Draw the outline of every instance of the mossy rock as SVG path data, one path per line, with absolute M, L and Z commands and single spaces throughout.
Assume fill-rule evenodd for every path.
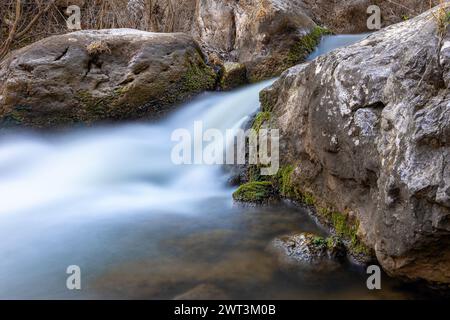
M 313 52 L 315 48 L 320 42 L 322 36 L 327 35 L 332 33 L 327 29 L 322 27 L 316 26 L 303 36 L 296 36 L 291 38 L 283 44 L 282 48 L 274 49 L 268 56 L 257 61 L 252 61 L 248 67 L 248 74 L 249 82 L 253 83 L 279 76 L 283 72 L 293 66 L 305 61 L 309 54 Z
M 273 94 L 273 90 L 271 90 L 271 87 L 265 89 L 260 92 L 259 97 L 260 102 L 262 111 L 265 112 L 270 112 L 272 111 L 278 97 L 278 95 L 277 94 Z
M 203 62 L 199 64 L 198 63 L 190 63 L 185 74 L 182 79 L 180 88 L 183 93 L 197 93 L 204 90 L 213 90 L 216 84 L 216 79 L 217 75 L 214 73 L 213 69 L 208 66 Z
M 351 219 L 346 214 L 327 208 L 318 208 L 317 212 L 320 216 L 332 229 L 336 236 L 343 240 L 351 255 L 356 261 L 364 264 L 372 261 L 374 256 L 373 250 L 365 245 L 358 236 L 359 222 L 355 218 Z
M 374 253 L 372 249 L 367 247 L 358 236 L 359 222 L 356 218 L 350 219 L 347 214 L 331 209 L 327 206 L 321 206 L 321 202 L 311 193 L 304 190 L 295 183 L 294 173 L 296 165 L 285 165 L 280 168 L 277 175 L 270 177 L 263 177 L 258 174 L 260 168 L 254 165 L 248 167 L 248 174 L 250 182 L 244 185 L 234 194 L 234 198 L 246 202 L 261 202 L 262 199 L 271 198 L 287 198 L 311 207 L 313 208 L 321 222 L 329 227 L 334 236 L 329 238 L 317 238 L 316 245 L 322 244 L 332 251 L 341 252 L 342 243 L 347 249 L 349 254 L 357 262 L 363 264 L 373 261 L 374 257 Z M 269 181 L 261 181 L 261 179 L 266 179 Z M 265 187 L 271 188 L 266 191 Z M 264 117 L 262 112 L 260 118 Z
M 274 187 L 272 182 L 266 181 L 254 181 L 241 185 L 233 194 L 233 199 L 238 202 L 259 203 L 267 202 L 276 198 L 275 195 L 276 195 Z
M 19 50 L 5 60 L 0 67 L 0 90 L 2 97 L 0 104 L 0 125 L 5 126 L 28 126 L 38 128 L 51 128 L 82 124 L 89 125 L 97 122 L 142 119 L 159 119 L 179 104 L 204 91 L 216 89 L 217 75 L 211 67 L 207 65 L 203 54 L 196 41 L 190 35 L 179 33 L 175 34 L 153 33 L 130 29 L 124 30 L 105 29 L 105 30 L 86 30 L 47 38 Z M 30 110 L 14 109 L 19 105 L 28 105 Z M 44 66 L 40 61 L 49 61 Z

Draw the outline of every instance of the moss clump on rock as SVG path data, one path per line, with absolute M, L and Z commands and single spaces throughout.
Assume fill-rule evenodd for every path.
M 316 247 L 320 249 L 325 250 L 330 258 L 341 258 L 345 256 L 346 250 L 346 249 L 343 243 L 340 238 L 336 236 L 324 237 L 318 236 L 314 236 L 312 239 L 312 244 Z
M 312 242 L 315 246 L 322 247 L 327 247 L 327 240 L 324 238 L 319 236 L 315 236 L 312 241 Z
M 373 251 L 364 244 L 359 238 L 357 234 L 359 227 L 359 222 L 355 219 L 349 219 L 348 215 L 328 208 L 319 208 L 318 212 L 321 218 L 325 219 L 330 225 L 337 236 L 345 241 L 350 252 L 354 257 L 360 260 L 369 260 L 373 255 Z
M 257 114 L 253 122 L 252 129 L 254 129 L 258 134 L 263 124 L 271 119 L 271 113 L 269 112 L 261 112 Z
M 314 272 L 329 272 L 339 268 L 339 264 L 346 253 L 345 248 L 342 244 L 337 243 L 336 246 L 328 247 L 328 239 L 309 232 L 301 232 L 303 233 L 282 236 L 274 239 L 269 246 L 269 250 L 276 254 L 277 257 L 282 266 L 291 269 L 291 267 L 300 268 L 304 271 L 310 270 Z
M 281 196 L 285 197 L 289 197 L 294 196 L 294 194 L 291 181 L 291 176 L 294 170 L 293 166 L 292 165 L 288 165 L 281 168 L 280 169 L 275 179 L 277 180 L 278 188 Z
M 196 93 L 205 90 L 211 90 L 215 88 L 216 82 L 216 75 L 212 69 L 203 63 L 200 65 L 192 63 L 187 70 L 181 81 L 182 85 L 181 89 L 183 92 Z
M 259 203 L 265 202 L 275 198 L 275 191 L 272 182 L 268 181 L 254 181 L 241 185 L 233 194 L 233 199 L 240 202 Z
M 287 198 L 297 201 L 310 206 L 315 206 L 317 202 L 313 194 L 308 192 L 304 192 L 297 187 L 293 182 L 292 176 L 294 172 L 294 165 L 287 165 L 282 167 L 281 167 L 278 173 L 275 177 L 275 180 L 278 187 L 278 190 L 281 196 Z

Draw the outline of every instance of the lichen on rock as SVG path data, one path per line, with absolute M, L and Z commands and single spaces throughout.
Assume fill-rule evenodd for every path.
M 275 199 L 275 191 L 271 182 L 267 181 L 253 181 L 242 185 L 233 193 L 233 199 L 238 202 L 259 203 L 267 202 L 271 200 Z

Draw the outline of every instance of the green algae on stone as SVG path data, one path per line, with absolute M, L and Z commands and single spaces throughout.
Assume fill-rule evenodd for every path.
M 182 85 L 181 91 L 185 92 L 196 93 L 205 90 L 210 90 L 214 88 L 216 83 L 216 75 L 213 70 L 204 63 L 200 66 L 194 63 L 191 63 L 188 68 L 183 77 L 181 81 Z
M 253 122 L 252 129 L 253 129 L 257 132 L 258 134 L 263 124 L 271 119 L 271 113 L 269 112 L 261 112 L 257 114 Z
M 271 183 L 275 186 L 276 191 L 279 196 L 293 200 L 314 207 L 320 219 L 331 228 L 336 237 L 324 239 L 328 247 L 338 246 L 341 241 L 345 243 L 350 253 L 356 258 L 360 257 L 360 260 L 369 260 L 373 255 L 373 251 L 364 244 L 358 237 L 359 221 L 355 218 L 351 219 L 345 214 L 338 211 L 329 209 L 329 207 L 323 207 L 313 194 L 302 190 L 294 183 L 293 174 L 295 169 L 294 165 L 289 164 L 281 167 L 276 176 L 272 177 Z
M 259 203 L 264 202 L 274 198 L 274 188 L 272 182 L 268 181 L 254 181 L 256 182 L 251 182 L 241 185 L 233 194 L 233 199 L 240 202 Z
M 117 106 L 119 98 L 124 94 L 122 90 L 115 90 L 109 94 L 102 96 L 97 97 L 92 95 L 90 91 L 84 90 L 79 90 L 75 96 L 75 99 L 79 101 L 80 107 L 75 113 L 74 117 L 81 121 L 87 121 L 91 122 L 100 120 L 108 118 L 109 115 L 113 108 Z
M 327 221 L 331 226 L 334 232 L 338 237 L 347 241 L 350 252 L 355 256 L 365 256 L 369 257 L 373 255 L 372 250 L 365 245 L 359 238 L 357 234 L 359 227 L 359 222 L 355 219 L 349 219 L 347 215 L 343 213 L 326 208 L 319 208 L 318 211 L 319 215 Z

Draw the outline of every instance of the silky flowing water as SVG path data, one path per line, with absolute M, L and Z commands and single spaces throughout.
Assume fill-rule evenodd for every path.
M 234 189 L 228 185 L 229 174 L 219 166 L 174 165 L 170 157 L 174 143 L 170 139 L 172 131 L 180 127 L 192 130 L 194 121 L 203 121 L 204 128 L 238 129 L 259 109 L 259 91 L 272 83 L 267 81 L 228 93 L 206 93 L 179 108 L 174 114 L 156 124 L 138 123 L 92 128 L 79 128 L 61 133 L 8 132 L 0 136 L 0 298 L 65 299 L 80 298 L 171 299 L 200 285 L 213 286 L 230 299 L 251 299 L 356 298 L 367 299 L 390 298 L 415 298 L 413 294 L 384 274 L 381 291 L 369 291 L 366 286 L 367 276 L 363 270 L 349 263 L 330 273 L 295 272 L 283 270 L 266 248 L 274 237 L 296 232 L 309 231 L 326 236 L 304 210 L 289 203 L 281 203 L 263 207 L 240 206 L 233 203 L 231 195 Z M 329 36 L 324 39 L 312 58 L 337 47 L 355 42 L 364 36 Z M 81 268 L 82 290 L 69 291 L 66 287 L 66 268 L 74 264 Z M 206 291 L 204 298 L 215 298 Z

